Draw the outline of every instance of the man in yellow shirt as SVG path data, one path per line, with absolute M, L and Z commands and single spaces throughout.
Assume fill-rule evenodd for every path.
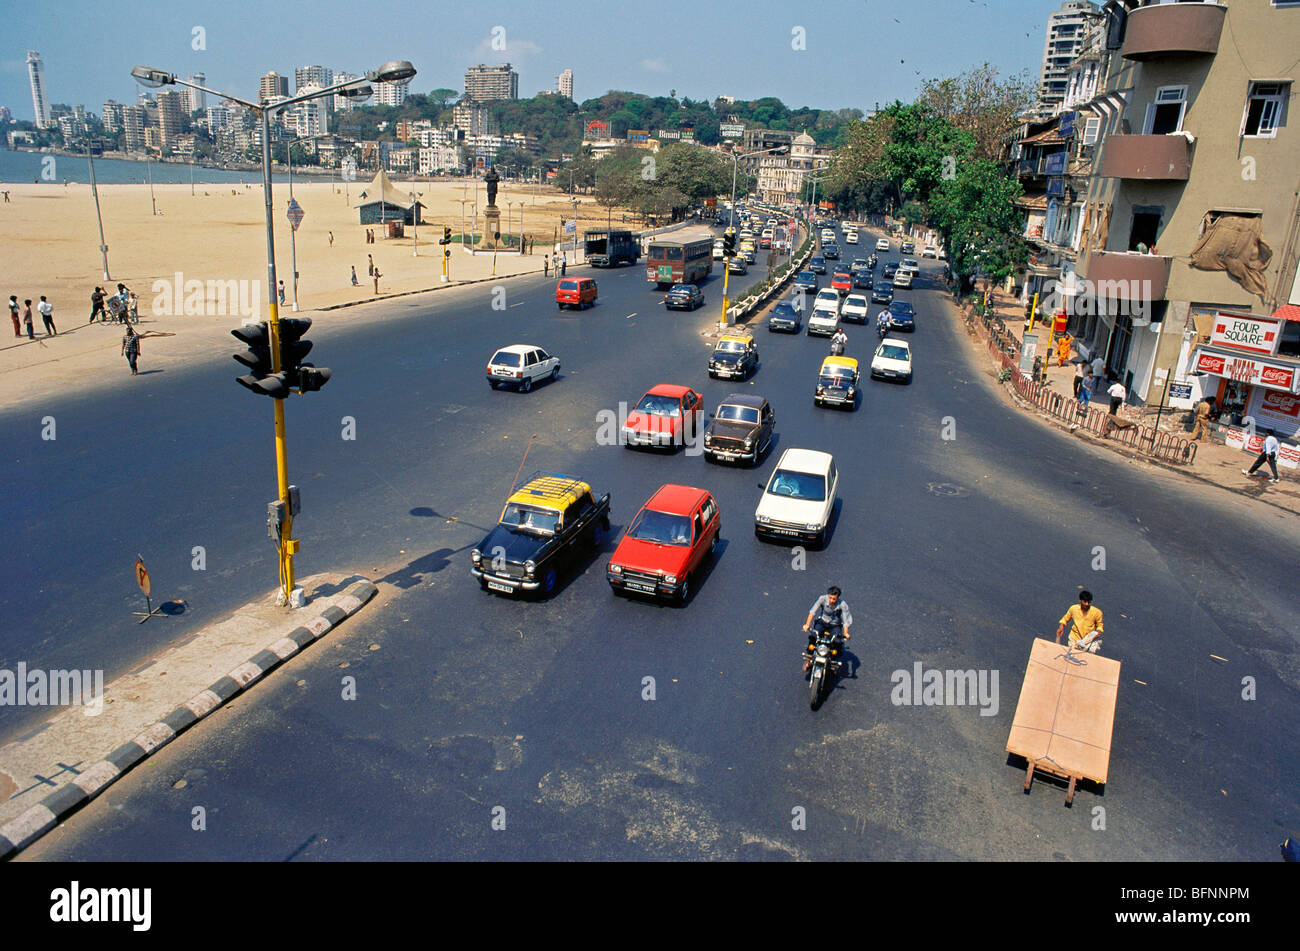
M 1101 644 L 1101 636 L 1104 632 L 1102 611 L 1092 606 L 1092 593 L 1084 589 L 1079 595 L 1079 604 L 1071 606 L 1060 620 L 1055 640 L 1059 644 L 1067 623 L 1072 622 L 1072 627 L 1069 637 L 1069 644 L 1071 648 L 1097 653 Z

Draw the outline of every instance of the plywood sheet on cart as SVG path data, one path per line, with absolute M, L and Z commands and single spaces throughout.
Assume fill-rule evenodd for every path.
M 1046 770 L 1066 776 L 1073 776 L 1106 783 L 1121 663 L 1090 653 L 1069 650 L 1066 646 L 1035 637 L 1006 750 Z

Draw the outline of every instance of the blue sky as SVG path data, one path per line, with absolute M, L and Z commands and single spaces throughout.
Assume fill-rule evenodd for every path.
M 130 4 L 30 0 L 7 5 L 0 34 L 0 102 L 21 119 L 34 117 L 24 58 L 28 48 L 42 53 L 50 102 L 81 103 L 98 114 L 105 99 L 133 103 L 138 88 L 128 73 L 138 63 L 186 75 L 204 71 L 208 86 L 255 100 L 258 76 L 270 69 L 291 76 L 295 66 L 318 64 L 359 73 L 389 59 L 410 59 L 419 71 L 411 88 L 422 93 L 441 86 L 461 90 L 467 65 L 510 61 L 520 74 L 521 97 L 554 87 L 554 77 L 564 68 L 573 68 L 578 101 L 615 89 L 707 99 L 723 94 L 746 100 L 772 94 L 791 106 L 871 108 L 875 103 L 912 98 L 924 78 L 953 75 L 989 60 L 1005 74 L 1039 70 L 1047 15 L 1061 5 L 1055 0 L 833 0 L 808 4 L 671 0 L 567 0 L 543 3 L 342 2 L 270 3 L 136 0 Z M 205 49 L 194 50 L 196 28 L 201 28 Z M 797 28 L 803 28 L 804 50 L 795 50 Z

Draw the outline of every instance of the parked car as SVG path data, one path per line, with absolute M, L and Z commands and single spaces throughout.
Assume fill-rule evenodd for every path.
M 809 319 L 807 332 L 810 336 L 815 335 L 830 336 L 834 334 L 839 324 L 839 314 L 840 300 L 838 292 L 830 288 L 819 291 L 814 301 L 812 311 Z
M 522 592 L 550 595 L 556 589 L 561 572 L 576 557 L 593 549 L 599 550 L 609 529 L 610 494 L 594 498 L 589 484 L 571 476 L 539 471 L 511 490 L 496 527 L 471 551 L 471 572 L 483 590 L 511 594 Z
M 873 356 L 870 367 L 870 374 L 872 378 L 896 380 L 909 384 L 912 377 L 912 361 L 909 342 L 891 337 L 886 337 L 879 345 Z
M 859 362 L 855 359 L 842 356 L 829 356 L 824 359 L 820 369 L 815 390 L 814 401 L 816 405 L 846 407 L 851 410 L 856 406 L 859 378 Z
M 809 542 L 818 547 L 824 545 L 837 494 L 838 478 L 833 456 L 828 453 L 812 450 L 792 448 L 783 453 L 765 487 L 755 512 L 755 533 L 758 537 Z
M 852 281 L 851 277 L 848 272 L 837 269 L 833 274 L 830 287 L 840 293 L 841 297 L 851 291 Z
M 797 273 L 792 285 L 795 290 L 806 293 L 815 293 L 818 289 L 817 275 L 812 270 L 806 270 Z
M 800 332 L 802 323 L 800 310 L 788 301 L 781 301 L 775 305 L 769 316 L 768 325 L 769 332 L 782 331 L 796 333 Z
M 704 435 L 704 454 L 707 460 L 714 462 L 743 461 L 755 466 L 770 446 L 774 436 L 774 412 L 764 397 L 752 394 L 732 394 L 723 401 L 711 418 Z
M 535 382 L 543 380 L 555 380 L 559 376 L 560 360 L 543 349 L 534 345 L 510 345 L 495 352 L 488 362 L 486 368 L 486 377 L 491 389 L 514 387 L 521 392 L 529 392 Z
M 689 598 L 691 581 L 705 560 L 715 552 L 720 531 L 720 514 L 717 502 L 707 490 L 681 485 L 665 484 L 655 492 L 632 520 L 607 564 L 607 579 L 614 594 L 641 594 L 684 602 Z
M 826 265 L 825 258 L 821 256 L 812 256 L 809 262 L 809 270 L 815 274 L 820 275 L 826 274 Z
M 705 303 L 702 291 L 695 284 L 674 284 L 665 296 L 664 303 L 667 309 L 685 309 L 693 311 Z
M 622 430 L 624 444 L 629 448 L 640 446 L 672 449 L 683 445 L 701 431 L 704 408 L 702 396 L 687 386 L 661 384 L 650 389 L 641 399 L 627 418 Z
M 850 294 L 844 299 L 840 312 L 840 319 L 844 321 L 865 324 L 868 318 L 869 304 L 867 297 L 861 294 Z
M 915 317 L 913 305 L 905 301 L 895 300 L 889 303 L 888 312 L 892 329 L 911 332 L 915 330 Z
M 876 242 L 876 250 L 887 252 L 891 250 L 891 246 L 889 240 L 882 238 Z
M 563 309 L 566 305 L 572 308 L 583 309 L 594 304 L 597 298 L 597 285 L 594 279 L 588 278 L 571 278 L 567 277 L 557 281 L 555 298 L 558 309 Z
M 748 331 L 727 333 L 719 339 L 709 359 L 708 372 L 711 378 L 745 379 L 758 367 L 758 351 L 754 341 Z

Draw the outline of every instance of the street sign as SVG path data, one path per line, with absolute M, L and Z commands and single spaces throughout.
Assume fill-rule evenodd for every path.
M 1174 400 L 1186 400 L 1191 399 L 1193 388 L 1192 384 L 1171 384 L 1169 388 L 1169 399 Z
M 288 205 L 286 215 L 291 225 L 292 230 L 296 232 L 305 216 L 305 212 L 295 199 L 290 199 Z
M 135 564 L 135 572 L 138 585 L 142 593 L 147 597 L 151 595 L 151 581 L 146 567 L 141 555 Z
M 1039 338 L 1037 334 L 1026 333 L 1023 340 L 1019 370 L 1027 374 L 1032 374 L 1034 362 L 1037 353 Z

